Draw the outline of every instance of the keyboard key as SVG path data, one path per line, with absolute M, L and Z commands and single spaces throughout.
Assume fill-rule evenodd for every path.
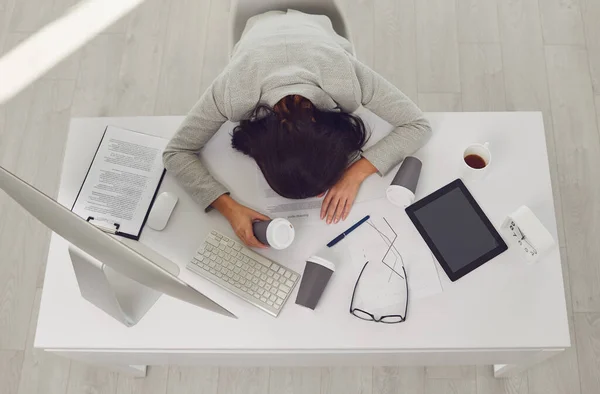
M 294 286 L 294 282 L 290 281 L 292 280 L 287 280 L 285 283 L 286 286 L 292 287 Z
M 213 254 L 211 254 L 210 259 L 211 260 L 213 261 L 217 259 L 215 258 L 218 257 Z
M 273 278 L 267 278 L 267 283 L 272 284 L 273 284 Z
M 261 297 L 260 300 L 264 303 L 268 302 L 267 301 L 267 298 L 265 297 Z
M 227 244 L 228 247 L 230 248 L 234 246 L 234 242 L 230 240 Z
M 267 276 L 265 274 L 261 274 L 263 275 L 260 275 L 260 279 L 264 281 L 265 280 L 267 280 Z
M 241 288 L 241 285 L 240 284 L 236 282 L 234 285 L 236 286 L 234 287 Z
M 253 279 L 252 277 L 252 282 L 255 284 L 257 284 L 259 280 L 258 278 L 254 277 Z
M 216 236 L 220 235 L 217 231 L 213 230 L 211 230 L 210 234 L 214 235 L 212 236 Z
M 248 292 L 248 288 L 247 287 L 242 285 L 241 290 L 244 292 Z
M 247 271 L 251 274 L 254 274 L 255 270 L 255 269 L 250 267 Z
M 211 261 L 209 264 L 209 267 L 214 268 L 216 266 L 215 262 Z
M 297 275 L 293 273 L 292 272 L 291 279 L 292 281 L 296 281 L 296 280 L 298 277 L 298 275 Z
M 280 267 L 278 271 L 278 274 L 282 275 L 286 272 L 284 268 L 282 267 Z
M 217 277 L 222 278 L 223 277 L 222 273 L 217 273 Z
M 216 274 L 216 271 L 215 270 L 211 268 L 211 269 L 208 271 L 214 275 Z
M 217 257 L 215 261 L 217 261 L 215 262 L 222 265 L 224 261 L 221 257 Z
M 218 233 L 214 234 L 216 239 L 219 240 L 221 240 L 222 239 L 222 235 Z
M 229 280 L 228 278 L 228 283 L 233 284 L 235 284 L 235 281 L 234 280 L 230 278 Z
M 233 276 L 233 278 L 235 281 L 239 281 L 240 280 L 240 276 L 236 274 Z
M 268 305 L 273 306 L 274 305 L 273 301 L 269 300 L 267 302 Z
M 259 288 L 258 293 L 258 294 L 263 295 L 265 292 L 266 291 L 262 288 Z
M 247 283 L 247 280 L 243 278 L 238 281 L 243 285 Z
M 226 261 L 230 261 L 231 257 L 232 256 L 226 255 L 222 258 Z
M 236 273 L 240 273 L 241 269 L 240 271 L 240 268 L 236 267 L 235 269 L 234 267 L 234 272 Z
M 238 260 L 237 262 L 236 260 L 236 266 L 238 267 L 242 267 L 243 263 L 242 262 Z
M 265 282 L 261 280 L 258 282 L 258 286 L 263 287 L 264 287 L 265 283 Z
M 209 236 L 206 240 L 206 242 L 213 246 L 217 247 L 219 246 L 219 242 L 216 240 L 210 237 Z
M 276 302 L 277 298 L 275 295 L 271 295 L 269 299 L 269 300 L 274 302 L 275 300 Z
M 241 245 L 236 243 L 232 248 L 237 251 L 239 251 L 243 248 L 242 247 Z
M 261 272 L 266 274 L 267 272 L 267 268 L 265 266 L 261 266 L 260 269 Z
M 279 286 L 279 289 L 284 292 L 286 292 L 286 293 L 290 291 L 290 287 L 287 286 L 282 284 L 282 285 Z
M 273 275 L 274 279 L 279 280 L 279 279 L 281 276 L 280 275 L 276 273 L 276 274 Z
M 277 294 L 278 297 L 285 298 L 287 295 L 288 294 L 282 291 L 278 291 Z
M 269 270 L 267 273 L 268 276 L 271 277 L 275 274 L 274 273 L 272 270 Z
M 284 274 L 284 277 L 289 279 L 291 277 L 291 273 L 288 271 L 287 270 Z
M 266 291 L 270 291 L 271 289 L 271 285 L 267 284 L 266 284 L 264 288 L 265 288 Z
M 251 274 L 247 273 L 246 272 L 245 277 L 246 279 L 251 280 L 253 277 Z

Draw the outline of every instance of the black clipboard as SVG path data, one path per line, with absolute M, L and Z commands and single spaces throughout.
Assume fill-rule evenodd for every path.
M 137 234 L 130 234 L 119 231 L 121 224 L 119 223 L 113 223 L 106 221 L 99 217 L 97 218 L 90 216 L 84 219 L 98 228 L 108 233 L 120 236 L 126 238 L 138 241 L 141 235 L 158 194 L 160 188 L 166 172 L 164 168 L 155 190 L 147 211 L 145 215 L 139 231 Z M 106 126 L 101 139 L 97 147 L 76 197 L 70 210 L 73 211 L 88 177 L 90 171 L 105 137 L 109 126 Z M 102 221 L 107 225 L 98 225 L 97 221 Z M 131 132 L 140 133 L 132 130 L 127 130 Z

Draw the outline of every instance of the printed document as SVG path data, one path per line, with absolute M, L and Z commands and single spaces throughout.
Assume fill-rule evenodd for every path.
M 153 200 L 162 178 L 164 171 L 162 160 L 162 153 L 169 140 L 111 126 L 108 126 L 74 205 L 72 211 L 84 219 L 109 230 L 114 228 L 118 234 L 134 238 L 138 238 Z

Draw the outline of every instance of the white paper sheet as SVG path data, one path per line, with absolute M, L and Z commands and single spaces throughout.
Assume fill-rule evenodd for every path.
M 354 265 L 362 266 L 368 261 L 358 286 L 354 305 L 369 312 L 378 312 L 382 314 L 399 313 L 406 300 L 406 289 L 404 284 L 402 264 L 405 268 L 409 287 L 409 299 L 418 299 L 442 292 L 435 259 L 429 249 L 404 211 L 394 206 L 385 199 L 368 202 L 372 207 L 369 220 L 349 235 L 345 241 L 349 246 Z
M 119 224 L 118 232 L 136 237 L 138 236 L 163 173 L 162 153 L 169 140 L 115 127 L 108 126 L 72 211 L 86 220 L 90 217 L 94 218 L 96 222 L 103 222 L 105 227 L 110 228 L 115 224 Z

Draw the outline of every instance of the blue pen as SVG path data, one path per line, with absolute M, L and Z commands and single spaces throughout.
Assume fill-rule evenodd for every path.
M 327 247 L 331 247 L 335 245 L 343 239 L 349 234 L 369 219 L 370 219 L 370 215 L 367 215 L 362 219 L 338 236 L 331 241 L 327 244 Z

